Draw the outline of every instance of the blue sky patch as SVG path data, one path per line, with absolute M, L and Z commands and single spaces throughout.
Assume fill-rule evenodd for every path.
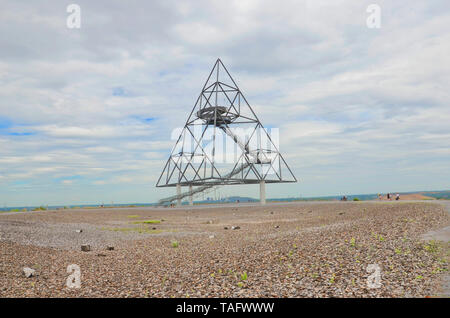
M 35 133 L 31 132 L 8 132 L 10 133 L 6 133 L 6 135 L 15 136 L 28 136 L 35 135 Z
M 112 95 L 115 96 L 126 96 L 127 94 L 126 90 L 122 87 L 115 87 L 114 89 L 113 87 Z
M 3 117 L 0 117 L 0 129 L 10 128 L 12 126 L 12 122 L 8 119 Z

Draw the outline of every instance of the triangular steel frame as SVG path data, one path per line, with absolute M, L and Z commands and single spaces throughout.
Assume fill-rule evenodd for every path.
M 297 182 L 297 180 L 281 154 L 236 83 L 221 60 L 217 59 L 184 126 L 157 182 L 156 187 L 171 187 L 179 185 L 189 185 L 194 186 L 207 185 L 254 184 L 263 181 L 267 183 Z M 231 172 L 221 174 L 215 162 L 216 140 L 218 129 L 225 131 L 232 140 L 242 148 L 242 152 L 237 160 L 233 163 Z M 242 143 L 232 132 L 232 128 L 240 125 L 248 125 L 254 128 L 249 139 Z M 250 150 L 249 144 L 256 131 L 265 134 L 267 139 L 270 143 L 270 149 L 263 148 L 260 141 L 255 149 Z M 211 155 L 202 146 L 206 132 L 212 130 L 213 143 Z M 200 139 L 196 137 L 193 131 L 194 126 L 202 126 Z M 185 142 L 186 135 L 194 144 L 190 149 L 186 149 Z M 219 105 L 218 100 L 219 93 L 224 99 L 224 105 Z M 271 168 L 274 173 L 272 178 L 267 178 Z M 202 156 L 200 163 L 195 161 L 194 157 Z M 285 176 L 281 173 L 283 166 L 287 172 Z M 227 80 L 222 80 L 223 74 Z M 273 166 L 277 162 L 277 169 Z M 258 141 L 262 138 L 258 136 Z M 262 168 L 263 164 L 266 168 Z

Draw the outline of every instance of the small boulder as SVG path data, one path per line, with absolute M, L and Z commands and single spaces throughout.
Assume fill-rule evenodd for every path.
M 81 251 L 87 252 L 91 250 L 90 245 L 81 245 Z
M 224 230 L 228 230 L 228 226 L 227 228 L 225 225 Z
M 33 269 L 28 267 L 24 267 L 23 270 L 24 275 L 26 278 L 30 278 L 31 277 L 36 276 L 36 271 Z
M 238 226 L 232 226 L 232 230 L 237 230 L 241 228 Z
M 114 246 L 107 246 L 106 249 L 107 250 L 111 251 L 114 250 Z
M 76 230 L 77 233 L 82 233 L 82 229 L 78 229 L 80 230 Z
M 277 225 L 276 224 L 275 229 L 278 229 L 279 227 L 279 225 Z

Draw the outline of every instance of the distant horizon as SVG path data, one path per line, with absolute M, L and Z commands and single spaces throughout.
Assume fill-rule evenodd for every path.
M 79 207 L 88 206 L 98 206 L 103 205 L 107 206 L 126 205 L 153 205 L 158 202 L 113 202 L 84 203 L 62 204 L 48 204 L 26 205 L 13 205 L 15 206 L 4 205 L 0 207 L 0 210 L 5 209 L 23 208 L 48 207 L 62 207 L 66 206 L 68 207 L 81 206 Z M 268 197 L 267 200 L 274 200 L 278 199 L 282 200 L 287 199 L 303 199 L 326 198 L 336 198 L 341 197 L 344 195 L 348 197 L 365 196 L 381 194 L 385 196 L 388 192 L 379 193 L 372 193 L 338 194 L 327 195 L 311 196 L 302 196 L 272 197 Z M 446 190 L 429 190 L 407 191 L 398 191 L 390 192 L 388 193 L 395 194 L 397 193 L 402 194 L 424 193 L 443 192 L 450 192 L 450 189 Z M 232 195 L 229 196 L 223 197 L 221 199 L 205 200 L 194 199 L 194 202 L 217 201 L 225 199 L 230 197 L 234 197 L 247 198 L 258 201 L 259 197 Z M 183 200 L 184 203 L 187 200 Z

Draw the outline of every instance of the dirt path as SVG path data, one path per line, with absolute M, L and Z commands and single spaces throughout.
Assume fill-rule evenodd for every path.
M 436 240 L 445 242 L 448 251 L 450 239 L 450 226 L 447 226 L 442 229 L 431 231 L 423 235 L 422 238 L 427 241 Z M 447 271 L 443 276 L 442 281 L 439 292 L 437 296 L 442 297 L 450 297 L 450 275 Z M 436 201 L 446 207 L 446 208 L 450 216 L 450 201 Z

